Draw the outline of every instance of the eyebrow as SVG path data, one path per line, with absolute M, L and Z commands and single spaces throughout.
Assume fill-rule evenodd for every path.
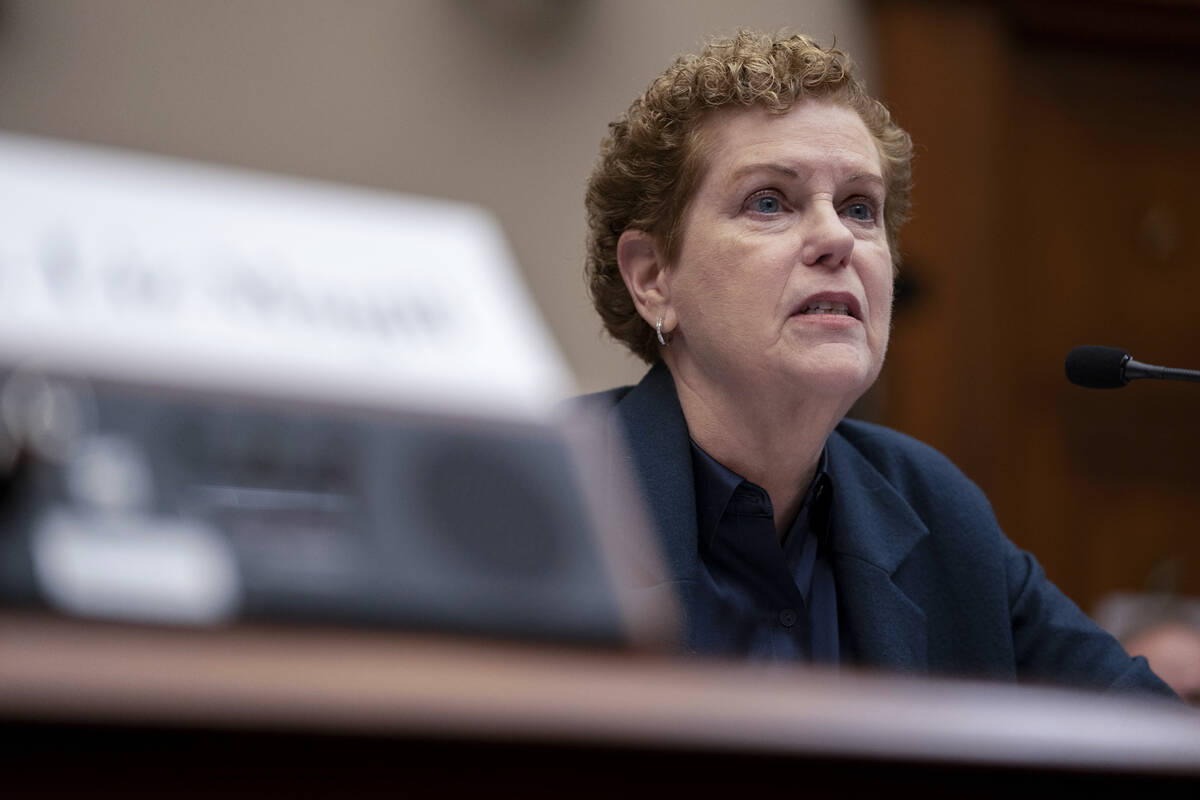
M 874 183 L 884 187 L 885 183 L 881 175 L 871 172 L 862 172 L 853 174 L 847 181 L 847 183 L 867 182 Z
M 795 179 L 800 177 L 800 172 L 793 168 L 777 162 L 756 162 L 737 168 L 731 177 L 735 180 L 740 178 L 747 174 L 762 171 L 778 173 L 790 178 Z M 884 186 L 885 182 L 880 174 L 872 172 L 856 172 L 844 182 L 849 183 L 869 182 Z
M 762 171 L 767 171 L 780 173 L 791 178 L 799 178 L 799 172 L 792 168 L 779 163 L 769 162 L 748 164 L 738 168 L 733 173 L 732 178 L 736 179 L 750 173 Z

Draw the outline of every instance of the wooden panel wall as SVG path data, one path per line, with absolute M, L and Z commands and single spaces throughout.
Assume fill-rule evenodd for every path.
M 902 236 L 905 282 L 916 288 L 899 302 L 891 352 L 876 402 L 884 422 L 926 440 L 950 456 L 987 491 L 1009 536 L 1038 556 L 1053 580 L 1086 609 L 1110 591 L 1162 588 L 1200 595 L 1200 385 L 1141 381 L 1108 393 L 1072 387 L 1063 376 L 1063 357 L 1076 344 L 1107 344 L 1126 348 L 1142 361 L 1200 368 L 1200 4 L 1183 0 L 1009 3 L 878 0 L 874 5 L 883 98 L 916 141 L 914 218 Z

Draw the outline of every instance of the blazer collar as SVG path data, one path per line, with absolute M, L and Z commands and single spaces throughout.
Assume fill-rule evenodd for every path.
M 681 581 L 694 579 L 698 565 L 697 522 L 690 447 L 690 437 L 671 374 L 665 364 L 659 360 L 638 385 L 619 401 L 614 409 L 613 422 L 620 429 L 609 434 L 618 434 L 626 441 L 631 470 L 650 502 L 652 518 L 660 534 L 664 560 L 671 579 Z

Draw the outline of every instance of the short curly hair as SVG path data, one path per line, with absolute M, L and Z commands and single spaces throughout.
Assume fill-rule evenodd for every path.
M 698 135 L 705 115 L 718 108 L 759 106 L 779 115 L 805 99 L 830 99 L 856 111 L 877 145 L 886 186 L 884 220 L 894 266 L 899 266 L 898 232 L 910 209 L 912 144 L 909 135 L 892 121 L 889 110 L 868 95 L 846 53 L 832 47 L 824 48 L 805 35 L 765 34 L 742 30 L 730 38 L 712 40 L 697 54 L 682 55 L 611 125 L 587 185 L 586 202 L 589 231 L 585 271 L 591 297 L 608 333 L 649 364 L 658 359 L 655 333 L 639 315 L 619 272 L 616 243 L 627 229 L 645 230 L 661 243 L 669 266 L 675 263 L 680 249 L 679 233 L 689 205 L 707 165 Z

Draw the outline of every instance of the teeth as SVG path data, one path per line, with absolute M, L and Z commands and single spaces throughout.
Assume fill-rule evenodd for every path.
M 832 314 L 849 315 L 849 308 L 846 304 L 826 301 L 820 301 L 808 305 L 803 312 L 805 314 Z

